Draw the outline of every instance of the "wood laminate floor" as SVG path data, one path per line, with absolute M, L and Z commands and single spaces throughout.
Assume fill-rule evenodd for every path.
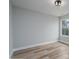
M 68 55 L 69 57 L 69 51 L 68 53 L 69 50 L 68 45 L 65 45 L 61 43 L 57 42 L 50 44 L 36 47 L 28 49 L 25 50 L 25 52 L 16 54 L 17 55 L 12 56 L 12 59 L 69 59 Z

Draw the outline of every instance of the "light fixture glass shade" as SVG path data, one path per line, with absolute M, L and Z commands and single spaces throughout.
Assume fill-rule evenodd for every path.
M 60 6 L 61 4 L 61 0 L 56 0 L 55 3 L 56 6 Z

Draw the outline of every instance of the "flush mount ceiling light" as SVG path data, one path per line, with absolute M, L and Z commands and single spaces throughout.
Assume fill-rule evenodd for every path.
M 61 6 L 62 1 L 60 0 L 56 0 L 55 3 L 56 6 Z

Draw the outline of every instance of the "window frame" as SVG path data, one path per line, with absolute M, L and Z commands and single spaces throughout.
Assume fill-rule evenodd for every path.
M 65 20 L 64 17 L 63 19 L 59 19 L 59 36 L 62 37 L 69 37 L 69 35 L 63 35 L 62 32 L 62 21 Z M 68 19 L 67 17 L 66 19 Z

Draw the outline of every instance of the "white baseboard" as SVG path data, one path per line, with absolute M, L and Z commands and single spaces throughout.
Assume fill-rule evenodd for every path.
M 62 42 L 66 44 L 70 44 L 68 43 L 70 42 L 66 41 L 59 40 L 59 42 Z
M 9 56 L 10 59 L 11 59 L 12 55 L 13 55 L 13 51 L 12 51 Z
M 33 45 L 31 45 L 19 48 L 13 49 L 13 50 L 12 55 L 13 53 L 13 52 L 18 51 L 24 49 L 35 47 L 47 44 L 53 43 L 58 41 L 59 40 L 54 40 L 56 41 L 45 42 Z

